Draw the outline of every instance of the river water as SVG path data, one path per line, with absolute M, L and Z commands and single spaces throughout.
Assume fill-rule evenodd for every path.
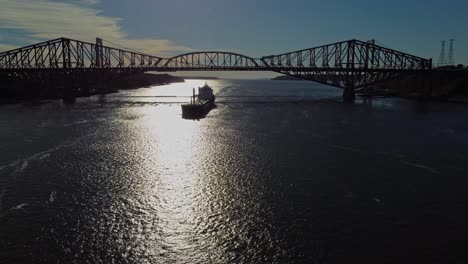
M 39 105 L 0 105 L 0 263 L 468 263 L 468 106 L 445 103 L 427 103 L 394 98 L 366 100 L 359 99 L 353 104 L 340 102 L 341 90 L 303 81 L 234 80 L 209 80 L 217 96 L 217 107 L 204 119 L 197 121 L 181 119 L 180 102 L 188 102 L 192 87 L 203 85 L 204 81 L 192 80 L 182 83 L 79 99 L 72 105 L 54 101 Z

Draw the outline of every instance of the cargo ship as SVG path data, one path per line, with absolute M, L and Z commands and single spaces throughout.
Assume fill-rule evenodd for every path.
M 198 87 L 198 94 L 195 94 L 195 87 L 193 90 L 193 94 L 190 104 L 182 104 L 182 117 L 188 119 L 197 119 L 204 118 L 209 112 L 211 110 L 215 107 L 215 96 L 213 93 L 213 89 L 206 84 L 202 87 Z

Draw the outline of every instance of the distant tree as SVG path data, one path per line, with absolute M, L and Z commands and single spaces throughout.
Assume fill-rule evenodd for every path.
M 463 64 L 458 64 L 457 67 L 457 69 L 464 69 L 465 68 Z
M 451 70 L 456 69 L 458 68 L 454 65 L 446 65 L 437 67 L 438 69 Z

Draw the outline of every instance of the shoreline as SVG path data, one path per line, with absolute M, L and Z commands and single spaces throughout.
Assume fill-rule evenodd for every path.
M 12 104 L 26 102 L 37 102 L 43 100 L 54 100 L 61 99 L 67 102 L 72 102 L 77 98 L 88 97 L 98 95 L 117 93 L 122 90 L 132 90 L 146 88 L 153 86 L 159 86 L 174 83 L 182 83 L 186 81 L 182 78 L 166 74 L 139 73 L 128 75 L 119 75 L 114 78 L 99 83 L 83 82 L 76 84 L 72 82 L 73 92 L 65 92 L 63 82 L 51 81 L 50 86 L 41 86 L 41 83 L 34 82 L 24 83 L 20 85 L 13 85 L 9 87 L 10 91 L 9 96 L 0 97 L 0 105 Z M 31 95 L 28 92 L 33 90 L 41 90 Z M 85 77 L 84 81 L 89 81 Z
M 372 90 L 368 91 L 356 92 L 356 96 L 360 96 L 364 98 L 384 98 L 391 97 L 438 102 L 445 102 L 461 104 L 468 104 L 468 70 L 457 71 L 437 72 L 425 76 L 426 73 L 404 76 L 400 78 L 388 80 L 378 84 L 374 85 Z M 299 81 L 304 80 L 293 76 L 281 75 L 271 79 L 274 81 Z

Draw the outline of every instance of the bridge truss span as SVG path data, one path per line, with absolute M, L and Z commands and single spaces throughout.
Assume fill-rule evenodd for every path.
M 174 71 L 227 71 L 225 70 L 234 71 L 238 70 L 241 71 L 257 71 L 268 70 L 264 67 L 260 66 L 256 60 L 250 57 L 236 53 L 219 51 L 203 51 L 201 52 L 193 52 L 180 55 L 167 59 L 161 70 Z

